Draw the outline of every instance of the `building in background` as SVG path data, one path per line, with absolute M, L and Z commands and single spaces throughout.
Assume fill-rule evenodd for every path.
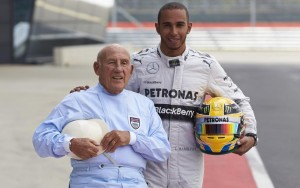
M 0 63 L 43 63 L 52 61 L 53 51 L 54 47 L 75 45 L 103 43 L 105 38 L 106 28 L 109 18 L 111 8 L 114 4 L 114 0 L 97 1 L 91 0 L 2 0 L 0 8 Z

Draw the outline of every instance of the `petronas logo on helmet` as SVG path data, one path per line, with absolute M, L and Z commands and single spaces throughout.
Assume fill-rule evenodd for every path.
M 204 118 L 204 120 L 205 123 L 222 122 L 229 122 L 229 118 L 227 117 L 208 117 Z

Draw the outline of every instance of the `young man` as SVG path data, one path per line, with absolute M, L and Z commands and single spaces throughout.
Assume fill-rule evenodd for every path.
M 132 73 L 133 67 L 130 61 L 130 56 L 127 50 L 120 45 L 114 44 L 106 47 L 101 50 L 98 55 L 97 60 L 94 64 L 94 70 L 99 79 L 99 84 L 85 92 L 78 93 L 74 93 L 65 97 L 55 108 L 45 121 L 38 127 L 33 136 L 33 142 L 36 152 L 42 157 L 62 157 L 68 154 L 70 151 L 83 160 L 71 160 L 73 170 L 70 177 L 70 188 L 94 187 L 127 187 L 146 188 L 147 186 L 142 173 L 145 169 L 148 160 L 159 162 L 166 161 L 170 153 L 170 147 L 165 130 L 163 129 L 162 122 L 155 109 L 153 102 L 146 97 L 132 91 L 124 90 Z M 67 134 L 63 134 L 62 131 L 69 122 L 76 120 L 88 120 L 90 119 L 102 119 L 109 127 L 111 131 L 106 134 L 100 144 L 105 151 L 110 153 L 113 160 L 109 160 L 103 155 L 97 155 L 99 148 L 95 141 L 87 138 L 73 138 Z
M 196 147 L 196 143 L 193 135 L 194 117 L 193 119 L 194 111 L 200 104 L 206 91 L 216 96 L 221 96 L 230 98 L 240 105 L 245 115 L 247 127 L 245 133 L 252 133 L 248 136 L 241 138 L 239 142 L 240 146 L 236 153 L 242 155 L 255 145 L 255 140 L 252 134 L 256 134 L 256 121 L 249 100 L 227 75 L 216 59 L 209 55 L 201 52 L 190 49 L 186 44 L 186 38 L 192 27 L 192 23 L 189 22 L 189 16 L 188 11 L 184 5 L 173 2 L 165 5 L 159 10 L 157 23 L 155 23 L 156 30 L 161 39 L 160 43 L 157 47 L 144 49 L 138 53 L 132 56 L 135 68 L 133 75 L 128 85 L 128 89 L 142 94 L 154 101 L 157 110 L 160 116 L 163 120 L 164 127 L 167 132 L 171 146 L 171 155 L 167 162 L 161 163 L 157 163 L 151 162 L 147 164 L 147 169 L 145 172 L 145 177 L 149 187 L 166 187 L 173 188 L 177 187 L 192 188 L 201 187 L 203 179 L 203 155 Z
M 238 140 L 239 148 L 235 153 L 241 155 L 245 153 L 256 144 L 256 122 L 255 117 L 249 102 L 249 98 L 245 96 L 241 90 L 234 84 L 215 58 L 208 54 L 190 49 L 186 44 L 186 38 L 192 27 L 192 23 L 189 22 L 189 14 L 187 8 L 180 3 L 173 2 L 165 4 L 159 11 L 157 24 L 155 23 L 156 30 L 161 39 L 160 43 L 157 47 L 144 49 L 131 57 L 135 68 L 134 72 L 129 82 L 127 89 L 140 93 L 148 97 L 155 103 L 156 109 L 160 116 L 163 120 L 163 124 L 168 136 L 171 146 L 171 155 L 167 162 L 159 163 L 151 162 L 147 163 L 147 168 L 144 174 L 149 187 L 152 188 L 197 188 L 202 187 L 204 168 L 203 155 L 196 146 L 196 142 L 194 136 L 194 117 L 195 111 L 200 105 L 205 93 L 209 93 L 212 95 L 225 97 L 233 99 L 241 108 L 246 117 L 246 125 L 245 136 Z M 71 91 L 79 90 L 84 88 L 78 87 Z

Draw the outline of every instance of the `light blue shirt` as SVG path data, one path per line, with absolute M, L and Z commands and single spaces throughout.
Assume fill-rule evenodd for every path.
M 124 165 L 146 169 L 146 160 L 161 162 L 167 160 L 171 151 L 166 132 L 163 128 L 162 122 L 156 111 L 152 101 L 144 96 L 128 90 L 123 90 L 120 94 L 114 95 L 107 92 L 100 83 L 98 85 L 83 92 L 77 92 L 67 95 L 54 109 L 47 118 L 36 130 L 32 139 L 35 150 L 42 157 L 54 157 L 58 158 L 67 155 L 69 151 L 65 146 L 71 138 L 67 135 L 61 133 L 65 125 L 74 120 L 87 119 L 100 119 L 104 120 L 111 130 L 125 130 L 129 131 L 134 135 L 135 139 L 130 145 L 118 147 L 116 151 L 110 154 L 113 159 L 120 165 Z M 96 163 L 107 164 L 112 163 L 103 155 L 102 155 L 85 160 L 81 161 L 71 159 L 72 165 L 78 163 Z

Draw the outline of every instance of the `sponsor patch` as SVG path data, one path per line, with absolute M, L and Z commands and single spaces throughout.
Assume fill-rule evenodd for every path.
M 157 112 L 163 120 L 164 119 L 171 119 L 183 121 L 194 122 L 194 116 L 195 112 L 197 109 L 197 107 L 187 106 L 176 105 L 160 104 L 155 104 L 155 107 Z
M 137 129 L 140 127 L 140 119 L 135 117 L 130 117 L 130 126 L 131 124 L 132 128 Z
M 174 60 L 169 60 L 169 67 L 173 67 L 180 66 L 180 60 L 178 59 L 172 59 Z
M 148 64 L 146 69 L 149 74 L 156 74 L 159 70 L 159 65 L 157 63 L 153 62 Z

